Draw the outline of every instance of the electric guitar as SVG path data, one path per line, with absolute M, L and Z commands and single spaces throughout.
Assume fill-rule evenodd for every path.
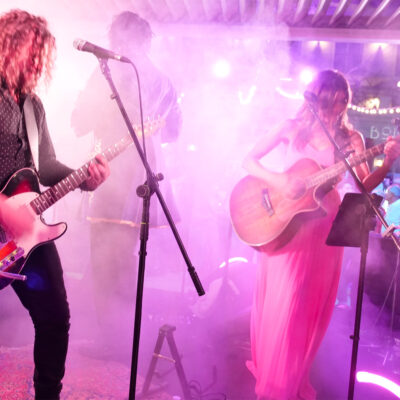
M 68 225 L 64 222 L 51 225 L 46 224 L 41 214 L 67 194 L 80 186 L 89 176 L 88 168 L 91 160 L 70 174 L 55 185 L 40 193 L 38 176 L 32 168 L 24 168 L 19 170 L 12 175 L 0 193 L 7 196 L 6 202 L 10 202 L 19 207 L 26 207 L 34 215 L 33 230 L 28 234 L 24 234 L 20 237 L 14 237 L 0 225 L 0 290 L 9 285 L 14 279 L 25 280 L 25 276 L 19 275 L 33 250 L 41 244 L 57 239 L 65 233 Z M 109 162 L 132 144 L 132 137 L 128 135 L 101 153 Z M 163 126 L 164 120 L 159 119 L 145 123 L 144 129 L 145 136 L 150 135 Z M 140 137 L 142 130 L 135 128 Z
M 270 186 L 263 180 L 252 176 L 246 176 L 237 183 L 233 189 L 230 199 L 230 213 L 233 226 L 240 239 L 251 246 L 258 248 L 262 247 L 268 251 L 274 251 L 286 244 L 295 233 L 296 225 L 305 217 L 317 216 L 323 214 L 321 207 L 321 200 L 323 196 L 332 186 L 327 189 L 327 183 L 346 171 L 346 167 L 343 160 L 323 170 L 314 160 L 305 158 L 298 161 L 286 171 L 282 173 L 282 180 L 288 183 L 287 188 L 283 190 Z M 385 143 L 381 143 L 360 154 L 352 155 L 349 159 L 350 166 L 354 167 L 374 157 L 383 153 Z

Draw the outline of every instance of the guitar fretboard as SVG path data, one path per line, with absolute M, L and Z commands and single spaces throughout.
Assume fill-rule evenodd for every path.
M 325 169 L 323 169 L 310 176 L 306 180 L 306 187 L 309 188 L 315 187 L 324 183 L 330 180 L 343 173 L 347 170 L 345 163 L 341 161 Z M 349 163 L 352 168 L 375 157 L 383 153 L 385 142 L 370 148 L 364 152 L 360 154 L 352 155 L 349 159 Z
M 93 159 L 78 169 L 74 171 L 55 185 L 45 191 L 33 200 L 30 204 L 36 214 L 40 215 L 51 206 L 67 194 L 77 188 L 89 177 L 89 173 L 88 169 L 91 163 L 91 162 L 97 162 Z M 133 143 L 131 137 L 127 136 L 122 139 L 117 143 L 111 146 L 101 153 L 108 161 L 110 161 L 122 152 Z

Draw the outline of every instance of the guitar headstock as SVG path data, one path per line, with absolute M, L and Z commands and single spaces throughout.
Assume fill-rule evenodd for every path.
M 129 135 L 124 136 L 126 137 L 121 138 L 118 142 L 104 150 L 101 154 L 109 161 L 119 154 L 128 147 L 133 144 L 132 137 Z M 147 119 L 144 123 L 144 130 L 145 136 L 149 136 L 165 125 L 165 120 L 160 117 L 154 119 Z M 138 137 L 142 137 L 142 129 L 138 126 L 134 126 L 134 130 Z

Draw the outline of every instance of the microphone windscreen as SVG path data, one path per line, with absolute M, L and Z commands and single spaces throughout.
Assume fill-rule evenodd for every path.
M 75 39 L 73 42 L 73 47 L 79 50 L 81 50 L 85 42 L 84 40 L 80 39 Z

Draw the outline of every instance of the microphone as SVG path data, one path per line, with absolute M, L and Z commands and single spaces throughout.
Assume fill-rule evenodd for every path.
M 77 50 L 84 51 L 88 52 L 93 54 L 99 58 L 108 59 L 113 59 L 118 61 L 125 62 L 129 63 L 130 61 L 128 58 L 117 54 L 109 50 L 102 48 L 87 41 L 80 39 L 74 39 L 73 45 Z
M 317 101 L 317 97 L 313 92 L 309 91 L 305 91 L 303 95 L 306 101 L 313 103 L 316 103 Z

